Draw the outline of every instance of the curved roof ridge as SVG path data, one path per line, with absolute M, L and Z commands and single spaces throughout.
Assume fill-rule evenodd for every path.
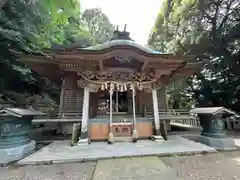
M 127 46 L 125 45 L 137 48 L 141 50 L 150 54 L 165 54 L 161 52 L 160 52 L 150 48 L 151 47 L 143 46 L 139 44 L 134 41 L 130 40 L 116 39 L 117 40 L 113 40 L 103 43 L 104 44 L 99 44 L 94 46 L 83 48 L 79 48 L 83 50 L 88 50 L 97 51 L 106 49 L 117 46 Z

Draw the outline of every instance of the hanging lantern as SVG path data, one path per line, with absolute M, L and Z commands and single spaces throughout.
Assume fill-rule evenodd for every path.
M 127 86 L 128 85 L 124 84 L 124 91 L 127 91 Z
M 114 88 L 114 84 L 112 83 L 110 83 L 110 89 L 113 90 Z
M 105 89 L 105 88 L 104 84 L 101 84 L 101 90 L 104 91 Z
M 106 82 L 105 85 L 105 89 L 108 89 L 108 86 Z
M 143 88 L 142 84 L 139 84 L 139 89 L 141 92 Z
M 124 92 L 124 86 L 122 84 L 120 87 L 120 92 Z
M 120 86 L 121 85 L 117 84 L 117 90 L 120 91 Z
M 133 84 L 131 84 L 130 87 L 131 90 L 135 89 L 134 88 Z
M 130 88 L 132 91 L 133 96 L 135 96 L 135 88 L 133 84 L 132 85 L 131 83 Z

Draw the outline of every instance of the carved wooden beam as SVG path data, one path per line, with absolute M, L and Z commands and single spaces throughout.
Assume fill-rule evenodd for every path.
M 144 61 L 144 63 L 141 68 L 141 72 L 142 70 L 143 72 L 148 65 L 148 61 L 146 61 L 148 60 Z
M 60 64 L 59 67 L 62 70 L 66 71 L 81 72 L 87 69 L 88 70 L 93 71 L 93 72 L 97 71 L 98 67 L 98 65 L 92 64 L 86 65 L 88 64 L 73 64 L 67 63 L 69 64 L 62 63 L 64 64 Z
M 67 61 L 71 59 L 80 60 L 90 60 L 94 59 L 103 60 L 111 58 L 117 56 L 122 56 L 124 53 L 124 56 L 129 56 L 134 57 L 140 61 L 144 62 L 147 60 L 153 62 L 161 62 L 166 63 L 170 62 L 177 63 L 181 63 L 187 61 L 183 58 L 178 58 L 180 59 L 176 58 L 178 57 L 172 58 L 167 57 L 171 55 L 149 55 L 142 54 L 138 52 L 134 51 L 130 49 L 113 49 L 112 51 L 99 53 L 72 53 L 74 52 L 68 53 L 63 53 L 55 54 L 55 56 L 58 60 L 63 61 Z
M 170 77 L 169 75 L 164 75 L 162 76 L 156 80 L 156 81 L 152 83 L 152 87 L 155 89 L 158 89 L 162 87 L 167 85 L 169 83 Z
M 171 74 L 173 69 L 156 69 L 155 72 L 155 77 L 161 77 L 163 75 L 170 75 Z

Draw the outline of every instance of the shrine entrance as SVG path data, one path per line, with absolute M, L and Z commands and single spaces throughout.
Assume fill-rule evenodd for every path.
M 114 91 L 112 95 L 112 112 L 113 114 L 117 114 L 121 115 L 129 113 L 128 112 L 128 104 L 127 91 L 124 92 Z M 97 115 L 99 116 L 106 115 L 110 113 L 110 95 L 108 91 L 101 91 L 99 97 L 100 95 L 98 102 L 98 108 L 97 106 L 98 111 Z
M 127 96 L 127 92 L 124 92 L 114 91 L 112 96 L 114 97 L 112 97 L 113 101 L 113 112 L 117 114 L 120 113 L 118 114 L 123 114 L 128 112 L 128 105 Z M 110 104 L 110 97 L 108 101 Z

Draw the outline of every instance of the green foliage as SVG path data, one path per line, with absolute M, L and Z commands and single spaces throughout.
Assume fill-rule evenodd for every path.
M 67 0 L 61 1 L 57 0 L 49 1 L 44 0 L 38 1 L 13 0 L 11 1 L 7 1 L 1 5 L 0 14 L 0 46 L 1 50 L 0 55 L 0 92 L 3 96 L 1 98 L 19 105 L 24 104 L 26 99 L 25 94 L 38 94 L 45 90 L 46 79 L 40 77 L 27 68 L 22 64 L 16 61 L 15 57 L 8 51 L 11 49 L 24 52 L 33 53 L 42 53 L 42 48 L 51 47 L 51 44 L 56 43 L 63 43 L 66 39 L 64 29 L 66 26 L 70 25 L 69 21 L 80 16 L 79 7 L 80 9 L 79 1 L 71 0 Z
M 93 42 L 93 44 L 99 44 L 103 43 L 107 41 L 112 37 L 114 29 L 114 27 L 110 22 L 108 18 L 101 10 L 97 8 L 92 8 L 94 9 L 86 9 L 83 13 L 82 17 L 84 25 L 85 25 L 87 30 L 90 34 L 91 37 L 89 37 Z
M 78 44 L 81 47 L 85 47 L 106 41 L 113 30 L 113 27 L 106 16 L 99 9 L 94 9 L 86 10 L 81 16 L 80 9 L 80 0 L 28 0 L 6 0 L 0 2 L 0 46 L 1 50 L 0 55 L 0 92 L 1 96 L 0 100 L 11 104 L 20 105 L 29 104 L 28 99 L 34 97 L 35 101 L 37 102 L 39 98 L 47 96 L 37 96 L 34 94 L 44 94 L 48 93 L 57 103 L 61 92 L 52 90 L 56 88 L 55 84 L 33 72 L 24 65 L 16 60 L 9 50 L 21 51 L 25 53 L 40 54 L 44 53 L 43 48 L 53 48 L 57 46 L 63 45 L 65 46 Z M 48 103 L 50 108 L 53 103 Z
M 190 79 L 188 83 L 184 85 L 181 93 L 185 91 L 189 92 L 189 94 L 193 93 L 192 97 L 198 101 L 201 105 L 216 106 L 225 106 L 240 111 L 238 104 L 239 100 L 236 89 L 240 83 L 240 68 L 239 66 L 240 48 L 239 44 L 240 40 L 240 0 L 217 0 L 213 1 L 203 0 L 165 0 L 158 16 L 151 34 L 150 34 L 148 43 L 153 47 L 160 50 L 177 54 L 185 55 L 192 54 L 196 55 L 198 60 L 208 60 L 209 64 L 203 68 L 202 72 L 195 77 Z M 175 99 L 179 96 L 179 93 L 173 93 L 172 98 Z

